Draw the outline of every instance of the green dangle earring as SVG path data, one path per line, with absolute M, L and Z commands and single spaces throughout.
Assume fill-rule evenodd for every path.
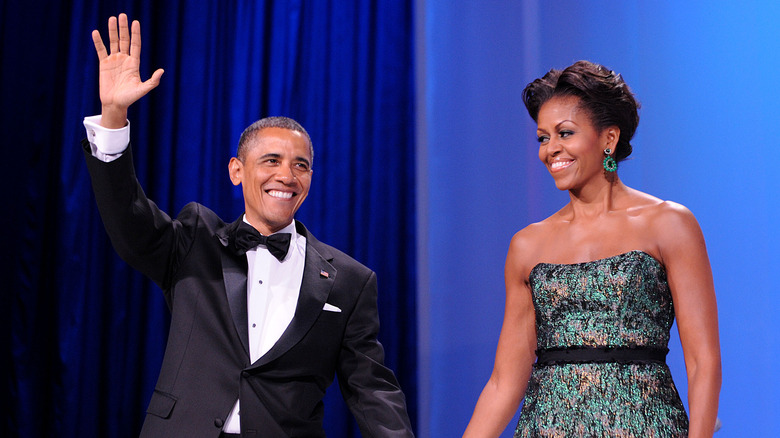
M 604 150 L 605 157 L 603 161 L 603 168 L 608 172 L 615 172 L 617 168 L 617 163 L 611 155 L 612 151 L 610 147 Z

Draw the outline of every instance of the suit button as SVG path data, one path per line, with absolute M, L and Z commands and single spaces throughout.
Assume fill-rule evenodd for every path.
M 222 428 L 224 425 L 224 421 L 220 418 L 216 418 L 214 421 L 214 425 L 218 428 Z

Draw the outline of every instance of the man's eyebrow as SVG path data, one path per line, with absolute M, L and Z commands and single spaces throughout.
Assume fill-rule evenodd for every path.
M 267 153 L 257 158 L 259 159 L 256 160 L 261 161 L 270 158 L 274 158 L 278 159 L 281 158 L 281 154 L 277 153 Z M 305 157 L 301 156 L 295 157 L 295 161 L 302 162 L 304 162 L 307 166 L 311 166 L 309 159 Z
M 267 153 L 263 155 L 259 157 L 258 156 L 258 161 L 261 160 L 268 158 L 280 158 L 281 156 L 280 154 L 276 153 Z

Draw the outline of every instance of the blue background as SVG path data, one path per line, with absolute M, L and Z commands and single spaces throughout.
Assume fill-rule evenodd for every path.
M 503 262 L 511 235 L 526 225 L 546 217 L 567 203 L 568 194 L 558 191 L 536 156 L 535 127 L 522 106 L 521 92 L 525 85 L 551 68 L 562 68 L 581 58 L 599 62 L 622 74 L 642 104 L 632 159 L 621 164 L 620 177 L 631 187 L 687 205 L 697 217 L 707 240 L 718 298 L 723 369 L 723 382 L 719 416 L 725 426 L 715 437 L 776 436 L 780 387 L 778 376 L 778 296 L 775 275 L 780 267 L 778 221 L 778 152 L 780 44 L 780 4 L 768 1 L 645 2 L 633 1 L 428 1 L 418 5 L 418 214 L 420 218 L 420 335 L 421 436 L 441 437 L 458 436 L 464 429 L 480 391 L 490 374 L 503 311 Z M 669 360 L 678 388 L 685 400 L 687 387 L 681 349 L 675 327 Z
M 379 272 L 383 341 L 410 401 L 410 413 L 419 437 L 452 437 L 461 435 L 491 368 L 504 308 L 503 264 L 509 240 L 516 231 L 553 213 L 568 201 L 538 161 L 535 128 L 522 105 L 521 91 L 530 80 L 583 58 L 599 62 L 623 74 L 643 105 L 632 158 L 621 164 L 620 176 L 629 186 L 688 206 L 698 218 L 707 240 L 718 297 L 723 368 L 719 416 L 725 426 L 715 437 L 777 436 L 780 399 L 778 328 L 780 304 L 774 275 L 779 267 L 778 197 L 780 30 L 780 5 L 773 1 L 652 1 L 432 0 L 168 1 L 132 0 L 0 1 L 3 158 L 0 163 L 4 200 L 2 274 L 9 281 L 0 298 L 4 378 L 4 430 L 26 436 L 133 436 L 140 423 L 159 369 L 168 317 L 158 291 L 121 262 L 110 247 L 95 209 L 77 142 L 83 135 L 80 118 L 98 111 L 95 62 L 88 31 L 104 27 L 107 16 L 125 10 L 145 24 L 144 71 L 165 66 L 164 84 L 131 112 L 136 138 L 157 139 L 146 151 L 136 149 L 140 178 L 154 198 L 171 213 L 190 200 L 202 201 L 232 220 L 240 211 L 240 194 L 227 183 L 225 165 L 241 129 L 259 116 L 281 111 L 304 122 L 318 146 L 316 180 L 301 216 L 319 238 L 351 253 Z M 684 400 L 687 388 L 682 353 L 674 329 L 669 362 Z M 336 438 L 356 433 L 348 415 L 338 406 L 329 412 L 328 431 Z

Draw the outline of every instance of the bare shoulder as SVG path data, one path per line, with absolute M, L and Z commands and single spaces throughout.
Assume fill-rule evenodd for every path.
M 681 204 L 672 201 L 662 200 L 652 195 L 633 189 L 628 189 L 626 208 L 630 216 L 640 218 L 649 227 L 659 227 L 664 230 L 668 231 L 670 227 L 689 227 L 693 225 L 698 229 L 698 225 L 694 216 L 688 208 Z
M 706 251 L 704 239 L 700 226 L 693 213 L 684 205 L 670 201 L 663 201 L 658 204 L 648 208 L 645 222 L 655 239 L 661 259 L 664 264 L 685 254 L 691 255 Z
M 546 237 L 550 232 L 552 225 L 548 218 L 544 221 L 531 224 L 517 232 L 511 239 L 507 256 L 506 265 L 506 273 L 515 275 L 526 280 L 532 268 L 536 265 L 540 258 L 540 254 L 543 248 Z
M 539 246 L 552 227 L 551 217 L 543 221 L 530 224 L 517 232 L 512 238 L 510 244 L 510 250 L 515 247 L 525 248 L 527 250 Z
M 646 212 L 646 209 L 652 209 L 653 207 L 657 207 L 665 202 L 661 199 L 657 197 L 626 186 L 624 186 L 623 195 L 621 201 L 621 203 L 626 210 L 637 213 L 642 212 Z
M 677 230 L 686 230 L 690 231 L 691 227 L 698 230 L 699 226 L 695 217 L 689 209 L 683 205 L 672 201 L 661 201 L 656 204 L 647 207 L 647 215 L 652 225 L 659 227 L 667 232 L 671 232 Z

